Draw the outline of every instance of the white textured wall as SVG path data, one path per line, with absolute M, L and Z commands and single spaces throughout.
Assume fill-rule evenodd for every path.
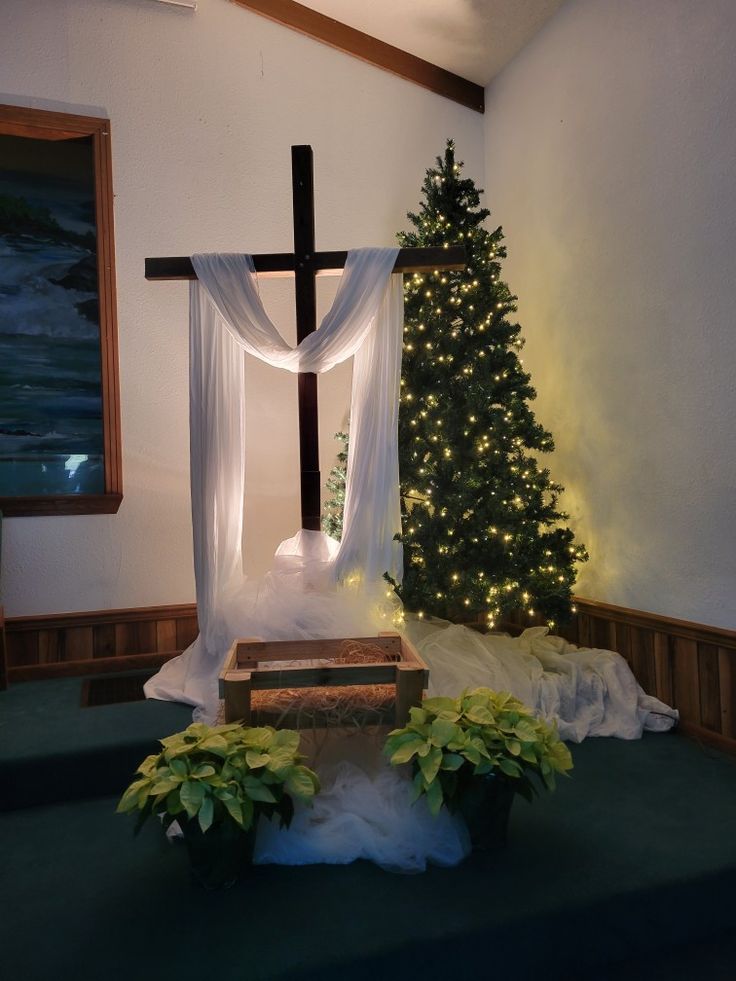
M 524 358 L 539 392 L 537 416 L 557 437 L 551 470 L 567 487 L 566 504 L 593 557 L 581 573 L 578 592 L 585 597 L 736 629 L 736 449 L 734 435 L 736 344 L 736 2 L 725 0 L 570 0 L 494 82 L 486 95 L 486 185 L 495 220 L 504 225 L 510 254 L 504 271 L 519 299 L 519 318 L 528 342 Z
M 5 521 L 1 585 L 7 615 L 15 615 L 186 602 L 194 599 L 188 478 L 187 363 L 187 286 L 181 283 L 151 284 L 143 279 L 144 256 L 189 254 L 194 251 L 278 251 L 291 249 L 290 144 L 309 143 L 314 147 L 318 248 L 392 244 L 407 210 L 418 204 L 421 179 L 448 136 L 454 136 L 471 176 L 482 178 L 483 153 L 482 120 L 478 115 L 221 0 L 200 0 L 196 15 L 142 0 L 1 0 L 0 5 L 0 102 L 110 116 L 113 142 L 123 457 L 124 501 L 117 516 L 14 518 Z M 252 569 L 262 569 L 277 543 L 299 527 L 295 378 L 251 362 L 249 397 L 249 471 L 247 529 Z M 342 424 L 350 373 L 346 367 L 321 381 L 323 475 L 330 469 L 335 449 L 331 434 Z M 293 331 L 292 295 L 287 283 L 271 281 L 262 288 L 267 308 Z M 332 293 L 324 279 L 320 285 L 324 305 Z

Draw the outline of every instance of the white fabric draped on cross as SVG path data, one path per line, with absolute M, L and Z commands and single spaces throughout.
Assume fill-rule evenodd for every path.
M 401 545 L 394 539 L 400 529 L 397 429 L 403 318 L 402 277 L 392 274 L 398 248 L 351 250 L 332 306 L 318 329 L 293 348 L 284 341 L 261 304 L 252 257 L 243 254 L 195 255 L 191 258 L 197 277 L 190 291 L 190 441 L 194 560 L 200 636 L 184 655 L 170 662 L 145 686 L 147 696 L 184 701 L 199 707 L 205 718 L 216 711 L 218 668 L 235 636 L 259 635 L 267 639 L 342 636 L 384 628 L 374 598 L 385 593 L 384 573 L 402 579 Z M 321 533 L 302 531 L 278 547 L 271 572 L 262 580 L 249 582 L 243 574 L 243 510 L 245 483 L 245 352 L 273 366 L 296 372 L 323 372 L 354 356 L 343 538 L 339 545 Z M 359 581 L 359 588 L 342 586 L 348 579 Z

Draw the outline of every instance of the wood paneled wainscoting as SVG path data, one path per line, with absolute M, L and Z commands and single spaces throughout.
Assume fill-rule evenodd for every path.
M 587 600 L 576 599 L 577 612 L 572 622 L 559 632 L 567 639 L 582 646 L 614 650 L 625 658 L 643 689 L 680 710 L 682 727 L 692 736 L 736 753 L 736 632 Z M 8 682 L 122 671 L 157 667 L 186 648 L 198 634 L 195 604 L 182 605 L 5 619 Z M 504 625 L 513 632 L 532 624 L 521 614 Z
M 196 637 L 198 632 L 196 608 L 195 604 L 11 618 L 5 620 L 8 683 L 60 677 L 123 671 L 137 669 L 156 668 L 185 649 Z

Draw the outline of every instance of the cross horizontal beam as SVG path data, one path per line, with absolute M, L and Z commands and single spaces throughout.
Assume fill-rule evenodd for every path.
M 317 275 L 339 275 L 344 267 L 347 257 L 347 251 L 314 252 L 311 257 L 298 258 L 294 253 L 270 253 L 252 255 L 256 271 L 259 275 L 271 277 L 282 277 L 294 275 L 297 268 L 313 272 Z M 466 260 L 465 246 L 449 246 L 434 248 L 406 248 L 400 250 L 393 269 L 394 273 L 425 272 L 437 269 L 448 270 L 460 270 L 464 268 Z M 145 258 L 145 279 L 153 281 L 197 279 L 190 257 Z

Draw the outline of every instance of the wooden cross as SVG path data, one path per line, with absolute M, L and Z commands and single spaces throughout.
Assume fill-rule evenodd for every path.
M 338 275 L 345 266 L 347 251 L 316 252 L 315 247 L 313 159 L 311 146 L 292 146 L 292 175 L 294 252 L 252 255 L 256 272 L 262 276 L 295 276 L 297 343 L 317 329 L 316 316 L 316 275 Z M 311 530 L 321 530 L 318 422 L 317 376 L 313 373 L 299 373 L 298 378 L 298 400 L 300 447 L 302 527 Z M 444 248 L 412 248 L 399 250 L 393 272 L 458 270 L 465 267 L 465 250 L 462 245 Z M 145 259 L 145 275 L 148 280 L 176 280 L 197 278 L 189 257 L 164 257 Z

